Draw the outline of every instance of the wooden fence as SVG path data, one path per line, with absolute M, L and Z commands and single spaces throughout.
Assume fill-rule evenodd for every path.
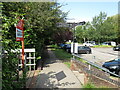
M 35 70 L 35 64 L 36 66 L 35 61 L 35 49 L 24 49 L 25 55 L 25 63 L 27 70 L 32 71 L 30 70 Z M 23 60 L 19 59 L 19 67 L 22 67 L 22 61 Z M 20 51 L 21 52 L 22 52 L 21 48 Z

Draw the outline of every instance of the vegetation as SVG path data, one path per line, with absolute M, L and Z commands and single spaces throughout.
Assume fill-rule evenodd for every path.
M 88 83 L 84 85 L 83 84 L 83 88 L 96 88 L 95 85 L 89 82 L 90 83 Z
M 61 5 L 55 2 L 2 2 L 0 6 L 1 8 L 2 6 L 2 14 L 0 17 L 2 21 L 2 34 L 3 32 L 2 39 L 3 49 L 8 52 L 6 56 L 4 53 L 2 60 L 3 69 L 2 70 L 2 78 L 3 78 L 2 82 L 2 86 L 4 90 L 12 90 L 16 88 L 19 88 L 24 87 L 25 83 L 22 81 L 26 79 L 21 79 L 17 80 L 18 66 L 17 67 L 18 62 L 18 58 L 17 57 L 18 53 L 17 52 L 15 53 L 11 52 L 11 49 L 15 50 L 16 49 L 21 49 L 21 42 L 17 42 L 16 39 L 15 34 L 16 36 L 16 25 L 20 19 L 24 18 L 24 30 L 25 48 L 35 48 L 36 50 L 36 57 L 37 59 L 41 58 L 42 53 L 45 45 L 50 43 L 50 41 L 52 38 L 53 32 L 57 32 L 57 30 L 61 29 L 56 26 L 56 23 L 62 22 L 66 16 L 66 13 L 62 12 L 60 9 Z M 24 84 L 21 84 L 22 83 Z
M 61 49 L 56 49 L 54 52 L 57 57 L 58 58 L 62 60 L 70 60 L 72 56 L 70 53 L 68 53 L 65 51 Z
M 68 40 L 72 38 L 72 32 L 67 28 L 63 27 L 59 27 L 58 28 L 57 23 L 65 22 L 65 18 L 67 14 L 63 12 L 59 9 L 62 7 L 59 3 L 55 2 L 2 2 L 1 1 L 0 6 L 2 9 L 2 16 L 0 13 L 0 17 L 2 21 L 2 28 L 1 32 L 3 33 L 2 36 L 3 51 L 7 51 L 8 53 L 7 54 L 3 53 L 2 60 L 2 78 L 3 78 L 2 82 L 2 86 L 4 90 L 10 90 L 21 87 L 24 87 L 25 83 L 23 83 L 25 79 L 18 79 L 18 56 L 19 52 L 14 53 L 10 51 L 12 50 L 11 49 L 15 50 L 16 49 L 21 49 L 21 42 L 17 42 L 15 37 L 16 33 L 16 25 L 20 19 L 24 18 L 24 30 L 25 48 L 35 48 L 36 52 L 36 58 L 40 60 L 45 45 L 52 44 L 60 43 L 64 43 Z M 117 16 L 109 17 L 107 17 L 106 13 L 99 12 L 101 13 L 99 15 L 94 17 L 92 23 L 88 22 L 84 25 L 82 26 L 78 26 L 76 29 L 76 37 L 79 42 L 82 42 L 88 40 L 93 40 L 99 42 L 113 40 L 113 41 L 117 41 L 118 37 L 117 38 L 117 33 L 120 33 L 117 28 L 118 28 Z M 73 56 L 72 55 L 60 49 L 53 49 L 56 51 L 54 51 L 56 55 L 59 59 L 69 60 Z
M 101 47 L 99 48 L 108 47 L 114 47 L 110 45 L 96 45 L 92 47 L 94 48 Z
M 63 60 L 63 63 L 67 65 L 68 68 L 70 68 L 71 64 L 70 62 L 72 55 L 68 53 L 62 49 L 58 49 L 60 48 L 56 45 L 50 45 L 50 47 L 54 47 L 52 49 L 54 52 L 57 58 L 60 58 L 58 59 Z
M 71 66 L 71 62 L 64 62 L 64 64 L 66 64 L 69 69 Z
M 87 22 L 85 25 L 76 27 L 76 32 L 75 34 L 78 41 L 79 42 L 84 42 L 88 40 L 89 41 L 96 41 L 98 44 L 102 42 L 109 41 L 114 41 L 119 43 L 118 30 L 118 15 L 113 16 L 109 17 L 107 17 L 107 14 L 103 12 L 99 12 L 101 13 L 99 15 L 94 17 L 92 21 L 93 22 Z
M 86 90 L 88 88 L 90 90 L 110 90 L 110 88 L 109 88 L 105 86 L 96 87 L 95 85 L 90 82 L 86 83 L 88 84 L 83 85 L 83 90 L 85 89 Z M 112 90 L 113 89 L 111 89 L 111 90 Z

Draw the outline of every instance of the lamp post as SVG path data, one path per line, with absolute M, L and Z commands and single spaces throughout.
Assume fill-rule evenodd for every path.
M 73 32 L 73 47 L 70 47 L 74 49 L 73 50 L 72 54 L 76 53 L 75 52 L 75 23 L 74 21 Z M 72 60 L 75 60 L 74 54 Z
M 84 25 L 85 24 L 85 21 L 77 23 L 74 22 L 74 23 L 72 23 L 73 24 L 73 43 L 71 44 L 71 53 L 72 53 L 72 56 L 73 56 L 71 60 L 71 70 L 74 70 L 75 69 L 73 63 L 75 59 L 75 56 L 74 55 L 75 53 L 78 53 L 78 45 L 77 45 L 78 43 L 75 43 L 76 42 L 75 28 L 76 28 L 76 26 L 78 26 L 78 25 Z M 70 23 L 69 23 L 70 24 Z M 69 26 L 70 26 L 70 25 Z

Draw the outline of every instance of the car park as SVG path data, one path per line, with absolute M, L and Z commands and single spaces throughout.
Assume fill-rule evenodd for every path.
M 83 46 L 92 46 L 96 45 L 95 42 L 96 41 L 87 41 L 83 43 Z
M 114 51 L 120 51 L 120 44 L 114 47 L 113 48 Z
M 102 66 L 112 72 L 116 74 L 120 74 L 120 58 L 117 58 L 119 59 L 115 59 L 110 61 L 105 62 Z
M 91 48 L 87 46 L 78 46 L 78 54 L 88 54 L 92 53 L 91 50 Z

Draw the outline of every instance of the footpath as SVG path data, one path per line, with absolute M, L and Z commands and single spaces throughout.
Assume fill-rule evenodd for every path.
M 82 85 L 80 81 L 72 71 L 64 64 L 58 59 L 56 58 L 53 52 L 49 49 L 48 50 L 49 59 L 46 60 L 46 63 L 44 67 L 43 66 L 43 70 L 40 71 L 38 75 L 36 80 L 37 80 L 35 85 L 34 88 L 50 88 L 54 89 L 52 88 L 56 89 L 63 88 L 67 89 L 74 88 L 82 88 Z

